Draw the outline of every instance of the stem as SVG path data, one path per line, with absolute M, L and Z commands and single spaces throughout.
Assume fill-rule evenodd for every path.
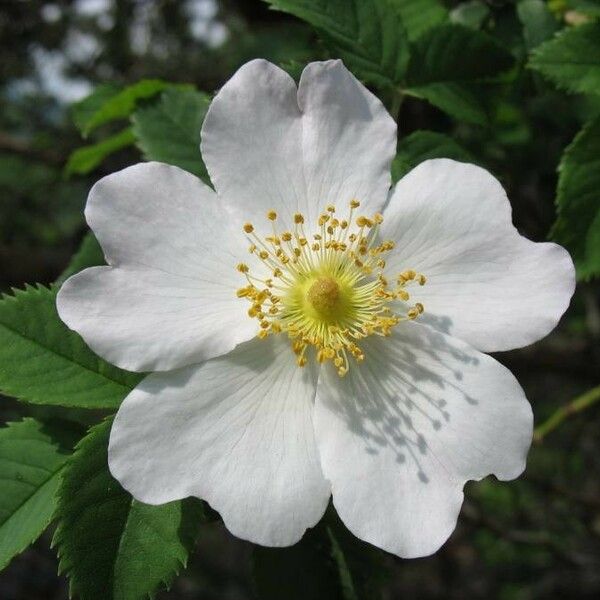
M 579 413 L 591 406 L 600 400 L 600 385 L 589 390 L 555 411 L 551 416 L 534 430 L 534 442 L 541 443 L 547 434 L 554 430 L 564 421 L 571 416 Z

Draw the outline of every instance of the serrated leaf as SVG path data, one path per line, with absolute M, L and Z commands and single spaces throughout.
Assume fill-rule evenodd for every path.
M 55 307 L 56 289 L 49 289 L 42 286 L 35 288 L 29 286 L 24 290 L 16 290 L 13 296 L 4 296 L 0 302 L 0 390 L 4 393 L 32 403 L 85 408 L 115 408 L 139 381 L 143 378 L 143 374 L 126 372 L 107 363 L 94 354 L 77 334 L 66 327 L 59 318 Z
M 407 34 L 410 41 L 414 41 L 422 35 L 427 30 L 443 23 L 448 18 L 448 11 L 444 5 L 438 0 L 390 0 L 392 5 L 396 7 Z
M 436 83 L 405 89 L 407 95 L 423 99 L 459 121 L 483 126 L 487 124 L 489 119 L 487 109 L 482 100 L 482 90 L 475 84 L 449 82 L 451 83 Z
M 409 87 L 416 87 L 434 83 L 468 81 L 476 80 L 493 76 L 510 68 L 514 62 L 511 54 L 489 35 L 457 24 L 446 24 L 427 31 L 414 45 L 407 73 L 407 82 Z
M 562 244 L 569 250 L 576 265 L 578 280 L 600 275 L 600 117 L 585 126 L 576 136 L 571 144 L 566 148 L 559 166 L 559 178 L 557 192 L 557 206 L 558 216 L 551 235 L 557 241 Z
M 55 497 L 61 471 L 81 433 L 73 424 L 54 422 L 45 424 L 30 418 L 17 423 L 9 423 L 7 427 L 0 429 L 0 479 L 2 483 L 2 493 L 0 497 L 0 569 L 4 568 L 14 556 L 22 551 L 41 535 L 51 520 L 55 506 Z
M 69 157 L 65 169 L 66 175 L 81 174 L 86 174 L 92 171 L 110 155 L 128 146 L 132 145 L 135 141 L 135 137 L 131 128 L 127 128 L 96 143 L 76 149 Z
M 538 46 L 534 52 L 529 62 L 529 67 L 539 72 L 560 88 L 572 92 L 600 94 L 600 23 L 593 22 L 563 30 L 552 39 Z
M 86 137 L 85 133 L 88 127 L 90 120 L 93 116 L 109 99 L 113 97 L 121 91 L 123 87 L 110 83 L 98 85 L 91 94 L 83 99 L 75 103 L 71 107 L 71 116 L 76 126 L 82 134 Z
M 193 90 L 170 89 L 162 93 L 161 100 L 153 105 L 138 109 L 132 117 L 133 130 L 138 146 L 147 160 L 156 160 L 180 167 L 198 176 L 209 184 L 209 177 L 201 157 L 199 146 L 201 126 L 210 102 L 210 97 L 206 94 Z
M 546 3 L 542 0 L 521 0 L 517 5 L 517 14 L 523 27 L 523 35 L 526 46 L 528 50 L 532 50 L 551 37 L 557 31 L 559 24 L 550 11 Z
M 203 519 L 202 504 L 194 498 L 156 506 L 145 505 L 132 499 L 110 475 L 107 464 L 107 447 L 112 420 L 107 420 L 91 429 L 87 436 L 79 443 L 63 475 L 56 515 L 58 522 L 53 544 L 57 548 L 60 560 L 59 571 L 69 576 L 71 593 L 77 595 L 83 600 L 141 600 L 152 596 L 161 586 L 168 586 L 187 560 L 188 555 L 194 544 L 199 526 Z
M 77 252 L 73 256 L 67 267 L 56 281 L 56 285 L 60 285 L 68 278 L 86 268 L 94 266 L 98 266 L 106 264 L 101 246 L 98 242 L 93 233 L 89 230 L 84 237 Z
M 291 14 L 309 23 L 318 31 L 325 42 L 335 56 L 343 59 L 347 67 L 357 76 L 367 82 L 383 88 L 392 88 L 401 81 L 405 72 L 409 56 L 408 38 L 399 14 L 398 7 L 393 5 L 393 0 L 264 0 L 274 8 Z
M 439 133 L 421 130 L 413 133 L 406 137 L 401 139 L 398 148 L 398 152 L 392 163 L 392 178 L 394 182 L 401 178 L 412 169 L 425 160 L 436 158 L 448 158 L 463 162 L 476 162 L 471 153 L 449 136 Z
M 115 94 L 109 97 L 93 112 L 89 116 L 85 122 L 83 129 L 84 136 L 86 136 L 99 126 L 109 122 L 128 117 L 134 110 L 138 101 L 150 98 L 174 84 L 160 80 L 142 80 L 121 90 Z M 186 88 L 190 86 L 177 86 Z

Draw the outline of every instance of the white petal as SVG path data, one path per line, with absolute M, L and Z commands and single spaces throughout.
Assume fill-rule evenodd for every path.
M 378 210 L 385 200 L 390 184 L 390 166 L 396 147 L 396 125 L 379 100 L 352 76 L 339 60 L 309 64 L 303 72 L 298 91 L 292 78 L 279 68 L 264 60 L 254 60 L 241 67 L 219 92 L 211 104 L 202 128 L 202 154 L 216 190 L 235 214 L 242 212 L 242 218 L 255 220 L 271 208 L 277 210 L 288 224 L 294 212 L 302 212 L 311 224 L 325 204 L 332 203 L 345 207 L 353 197 L 363 201 L 368 210 Z
M 57 305 L 60 317 L 71 328 L 78 332 L 96 353 L 120 367 L 132 370 L 166 370 L 199 362 L 227 352 L 256 333 L 256 326 L 245 314 L 247 306 L 236 297 L 236 289 L 246 282 L 235 267 L 246 251 L 241 232 L 232 232 L 226 214 L 220 210 L 215 193 L 194 176 L 178 168 L 158 163 L 143 163 L 101 179 L 91 190 L 86 208 L 86 218 L 101 244 L 110 267 L 88 269 L 70 278 L 59 291 Z
M 286 546 L 297 542 L 305 530 L 318 522 L 327 506 L 330 489 L 321 472 L 314 436 L 313 420 L 316 371 L 309 368 L 301 369 L 296 366 L 288 341 L 280 339 L 255 340 L 239 346 L 229 355 L 170 373 L 150 375 L 126 398 L 119 410 L 112 429 L 109 448 L 109 465 L 112 473 L 133 496 L 143 502 L 157 504 L 194 495 L 207 500 L 221 515 L 227 528 L 237 536 L 263 545 Z
M 463 498 L 462 488 L 466 480 L 481 478 L 492 472 L 502 480 L 516 478 L 523 470 L 532 435 L 532 412 L 520 386 L 510 372 L 492 358 L 478 352 L 463 342 L 416 323 L 406 323 L 397 327 L 391 338 L 370 338 L 361 344 L 366 357 L 364 363 L 351 367 L 346 377 L 340 380 L 332 369 L 323 369 L 318 385 L 315 418 L 316 434 L 324 476 L 331 481 L 334 505 L 345 524 L 358 537 L 403 558 L 425 556 L 435 552 L 453 531 Z
M 414 290 L 413 300 L 423 302 L 426 312 L 422 319 L 444 332 L 459 337 L 483 351 L 498 351 L 524 346 L 540 339 L 552 330 L 568 306 L 575 286 L 574 268 L 569 254 L 561 247 L 552 243 L 534 243 L 519 235 L 512 223 L 510 204 L 499 182 L 483 168 L 446 159 L 427 160 L 405 176 L 397 185 L 385 210 L 382 236 L 396 241 L 396 250 L 388 261 L 389 274 L 411 268 L 426 274 L 428 284 Z

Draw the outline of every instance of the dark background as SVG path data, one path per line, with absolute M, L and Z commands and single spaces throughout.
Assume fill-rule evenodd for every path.
M 325 52 L 312 30 L 297 20 L 272 12 L 257 0 L 83 0 L 68 2 L 0 0 L 0 291 L 29 282 L 50 283 L 61 273 L 86 231 L 82 216 L 87 190 L 101 176 L 140 159 L 132 148 L 113 156 L 90 177 L 65 178 L 63 169 L 69 154 L 83 143 L 69 116 L 69 104 L 87 94 L 100 82 L 134 82 L 145 77 L 192 83 L 212 93 L 246 60 L 261 56 L 278 63 L 322 58 Z M 600 412 L 592 406 L 587 412 L 572 416 L 531 450 L 527 472 L 517 482 L 501 483 L 493 479 L 467 485 L 466 499 L 458 527 L 448 543 L 433 557 L 409 561 L 385 557 L 389 570 L 385 598 L 492 598 L 518 600 L 545 598 L 597 598 L 600 591 Z M 402 136 L 423 128 L 450 134 L 471 150 L 506 186 L 513 205 L 515 223 L 524 235 L 538 241 L 546 238 L 554 218 L 555 171 L 561 152 L 581 125 L 573 99 L 552 91 L 532 93 L 529 79 L 515 86 L 515 102 L 524 116 L 507 115 L 490 130 L 458 124 L 425 103 L 406 100 L 398 120 Z M 598 384 L 600 321 L 597 284 L 580 284 L 571 307 L 557 331 L 528 348 L 495 356 L 515 373 L 533 406 L 537 424 L 587 389 Z M 162 599 L 244 599 L 253 597 L 249 544 L 236 540 L 217 523 L 205 526 L 190 565 L 171 590 L 158 595 Z M 0 574 L 1 600 L 67 599 L 67 582 L 56 574 L 57 564 L 48 533 Z M 514 8 L 510 2 L 487 2 L 491 14 L 489 26 L 508 39 L 514 32 Z M 1 397 L 0 414 L 7 421 L 35 411 Z

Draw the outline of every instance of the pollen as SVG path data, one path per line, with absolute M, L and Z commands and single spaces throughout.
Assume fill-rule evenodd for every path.
M 349 212 L 344 219 L 337 218 L 337 210 L 333 204 L 326 205 L 325 211 L 317 217 L 314 231 L 305 233 L 305 217 L 300 213 L 293 214 L 293 230 L 278 232 L 275 223 L 278 214 L 272 209 L 265 215 L 271 223 L 269 233 L 260 237 L 251 223 L 244 223 L 243 231 L 250 243 L 249 252 L 257 261 L 256 270 L 241 262 L 235 267 L 246 278 L 246 284 L 236 291 L 238 298 L 249 302 L 248 316 L 257 320 L 257 337 L 263 339 L 276 334 L 287 334 L 298 366 L 304 367 L 312 357 L 319 363 L 331 363 L 341 378 L 347 374 L 352 363 L 360 363 L 366 358 L 360 346 L 361 340 L 372 335 L 387 337 L 401 322 L 415 320 L 425 311 L 422 302 L 410 303 L 411 296 L 406 288 L 413 285 L 423 286 L 426 282 L 425 276 L 409 268 L 397 274 L 386 272 L 386 261 L 383 256 L 394 248 L 394 241 L 379 239 L 379 227 L 384 220 L 381 214 L 355 215 L 355 210 L 360 207 L 359 199 L 349 201 Z

